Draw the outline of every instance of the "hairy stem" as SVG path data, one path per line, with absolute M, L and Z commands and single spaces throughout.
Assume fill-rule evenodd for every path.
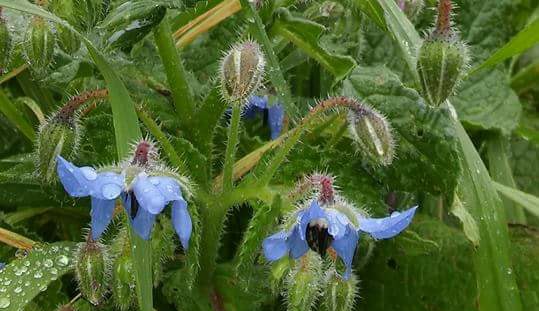
M 228 140 L 225 153 L 225 159 L 223 171 L 223 189 L 226 193 L 231 190 L 233 186 L 233 168 L 238 141 L 239 132 L 239 128 L 241 113 L 241 106 L 238 104 L 234 104 L 232 107 L 232 116 L 230 122 L 228 134 Z

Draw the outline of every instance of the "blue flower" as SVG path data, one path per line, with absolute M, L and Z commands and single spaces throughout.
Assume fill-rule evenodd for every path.
M 57 172 L 60 180 L 68 194 L 73 197 L 91 197 L 91 226 L 93 239 L 98 239 L 107 227 L 112 218 L 117 198 L 121 197 L 128 214 L 132 216 L 132 224 L 135 231 L 144 239 L 149 239 L 155 218 L 168 204 L 172 202 L 172 222 L 184 248 L 187 249 L 192 227 L 191 218 L 187 210 L 187 204 L 182 195 L 181 186 L 175 178 L 164 176 L 148 176 L 146 172 L 142 169 L 127 186 L 126 181 L 126 173 L 106 172 L 98 172 L 92 167 L 78 167 L 59 156 L 57 156 Z
M 268 123 L 270 128 L 271 134 L 271 139 L 273 140 L 277 139 L 280 135 L 282 130 L 283 125 L 284 113 L 284 107 L 280 104 L 275 104 L 270 106 L 268 102 L 268 96 L 251 96 L 248 102 L 246 107 L 243 112 L 244 117 L 250 119 L 255 118 L 258 113 L 264 113 L 267 109 L 268 113 Z
M 2 262 L 0 262 L 0 270 L 3 270 L 6 266 L 6 264 Z
M 296 221 L 289 231 L 281 231 L 263 240 L 263 249 L 265 257 L 270 261 L 275 261 L 288 254 L 294 259 L 300 258 L 310 249 L 324 255 L 328 247 L 332 247 L 345 265 L 346 269 L 343 278 L 347 280 L 351 275 L 352 262 L 361 231 L 367 233 L 377 239 L 385 239 L 397 235 L 409 225 L 415 213 L 417 206 L 400 213 L 396 212 L 389 217 L 377 219 L 356 215 L 356 221 L 352 222 L 347 216 L 336 209 L 321 207 L 317 200 L 313 200 L 308 208 L 299 211 L 296 215 Z

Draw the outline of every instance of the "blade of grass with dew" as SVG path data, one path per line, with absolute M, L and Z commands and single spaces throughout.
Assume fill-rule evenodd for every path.
M 490 175 L 492 180 L 512 188 L 516 188 L 516 186 L 506 152 L 507 141 L 508 140 L 498 133 L 487 139 L 486 148 L 487 146 L 487 155 Z M 505 198 L 502 198 L 505 208 L 507 219 L 508 222 L 513 223 L 526 224 L 526 216 L 522 207 L 512 201 Z
M 134 104 L 125 86 L 100 51 L 96 49 L 90 41 L 79 33 L 65 21 L 33 4 L 23 1 L 14 2 L 9 0 L 0 0 L 0 6 L 2 6 L 40 16 L 53 22 L 59 23 L 73 32 L 83 41 L 95 63 L 106 81 L 109 92 L 109 100 L 111 104 L 113 115 L 113 119 L 117 149 L 119 158 L 122 158 L 128 154 L 130 148 L 130 144 L 141 137 L 141 132 L 139 126 Z M 135 270 L 135 275 L 137 286 L 137 295 L 139 306 L 142 311 L 149 311 L 153 310 L 153 288 L 151 254 L 150 243 L 144 240 L 131 230 L 132 242 L 132 247 Z
M 527 211 L 536 216 L 539 217 L 539 198 L 535 196 L 504 185 L 500 183 L 493 181 L 493 184 L 497 191 L 507 198 L 524 207 Z
M 522 30 L 516 35 L 506 44 L 495 52 L 487 59 L 482 63 L 474 68 L 470 71 L 469 76 L 480 70 L 489 67 L 496 65 L 511 57 L 519 54 L 534 46 L 539 40 L 539 19 L 536 19 Z
M 0 112 L 4 114 L 8 120 L 16 126 L 29 140 L 33 142 L 35 138 L 35 131 L 31 123 L 26 120 L 21 113 L 17 109 L 11 101 L 4 92 L 0 88 Z

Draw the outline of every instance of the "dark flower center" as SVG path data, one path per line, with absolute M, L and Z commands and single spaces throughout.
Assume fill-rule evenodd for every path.
M 137 145 L 133 159 L 132 164 L 134 164 L 142 166 L 146 165 L 148 162 L 149 154 L 152 147 L 149 142 L 143 141 Z
M 334 238 L 329 234 L 327 225 L 317 223 L 313 224 L 310 223 L 307 227 L 306 232 L 306 237 L 309 248 L 318 253 L 323 257 L 325 256 L 326 252 Z
M 132 220 L 133 219 L 134 219 L 137 214 L 139 207 L 137 200 L 134 194 L 135 193 L 130 193 L 128 198 L 131 202 L 130 216 Z

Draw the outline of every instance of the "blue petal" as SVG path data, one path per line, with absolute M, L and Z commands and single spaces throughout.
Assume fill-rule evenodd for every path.
M 158 189 L 165 199 L 167 203 L 172 201 L 183 200 L 181 189 L 180 185 L 176 179 L 170 177 L 160 176 L 156 176 L 154 177 L 149 177 L 149 181 Z
M 320 206 L 317 200 L 312 200 L 310 207 L 303 211 L 304 212 L 298 215 L 299 226 L 299 234 L 302 240 L 305 240 L 306 230 L 309 223 L 313 220 L 320 219 L 324 219 L 328 220 L 326 213 Z
M 132 221 L 132 225 L 135 232 L 143 239 L 148 240 L 150 237 L 153 226 L 155 222 L 156 215 L 150 213 L 143 208 L 139 208 L 135 217 Z
M 271 135 L 272 140 L 273 140 L 277 139 L 280 135 L 282 130 L 283 124 L 284 114 L 284 110 L 283 106 L 279 104 L 276 104 L 268 108 L 268 122 L 270 127 Z
M 398 234 L 406 228 L 410 224 L 413 217 L 417 208 L 417 206 L 407 210 L 403 212 L 394 212 L 391 216 L 384 218 L 374 219 L 376 218 L 365 218 L 361 216 L 358 217 L 359 229 L 361 231 L 368 233 L 373 237 L 377 239 L 385 239 L 390 238 Z
M 173 225 L 179 237 L 181 242 L 184 249 L 187 249 L 189 245 L 189 241 L 192 231 L 192 221 L 187 209 L 187 204 L 183 198 L 179 200 L 174 201 L 171 214 Z
M 137 200 L 141 208 L 155 215 L 160 213 L 164 208 L 167 203 L 164 196 L 154 184 L 149 179 L 146 174 L 142 173 L 137 176 L 133 186 L 133 191 Z
M 299 226 L 295 226 L 293 230 L 289 235 L 289 236 L 287 240 L 287 246 L 293 259 L 297 259 L 304 255 L 309 249 L 309 247 L 307 243 L 304 238 L 301 237 Z
M 328 233 L 335 239 L 340 239 L 343 235 L 347 233 L 348 227 L 351 223 L 345 215 L 338 211 L 334 209 L 328 209 L 324 212 L 326 212 L 326 218 L 328 222 Z
M 356 247 L 359 239 L 359 235 L 351 226 L 347 226 L 346 234 L 345 234 L 340 238 L 333 241 L 331 245 L 338 255 L 342 260 L 345 265 L 346 269 L 343 277 L 346 281 L 350 278 L 352 269 L 352 263 Z
M 286 240 L 287 239 L 287 235 L 285 231 L 281 231 L 271 236 L 266 238 L 262 243 L 264 255 L 268 261 L 274 261 L 279 259 L 286 255 L 288 251 L 288 248 Z
M 90 195 L 90 181 L 85 177 L 84 173 L 85 171 L 74 165 L 60 156 L 57 156 L 57 171 L 60 181 L 69 195 L 73 197 L 84 197 Z M 90 175 L 93 169 L 89 168 L 85 168 Z M 96 174 L 94 170 L 92 174 Z
M 268 100 L 267 96 L 251 96 L 249 99 L 248 105 L 262 109 L 266 109 L 267 108 Z
M 106 229 L 112 219 L 113 214 L 115 205 L 115 200 L 103 200 L 93 197 L 91 199 L 91 225 L 92 239 L 97 240 Z
M 105 172 L 97 174 L 95 180 L 91 181 L 90 187 L 90 195 L 99 199 L 106 200 L 112 200 L 117 198 L 122 193 L 124 185 L 124 176 L 113 172 Z

